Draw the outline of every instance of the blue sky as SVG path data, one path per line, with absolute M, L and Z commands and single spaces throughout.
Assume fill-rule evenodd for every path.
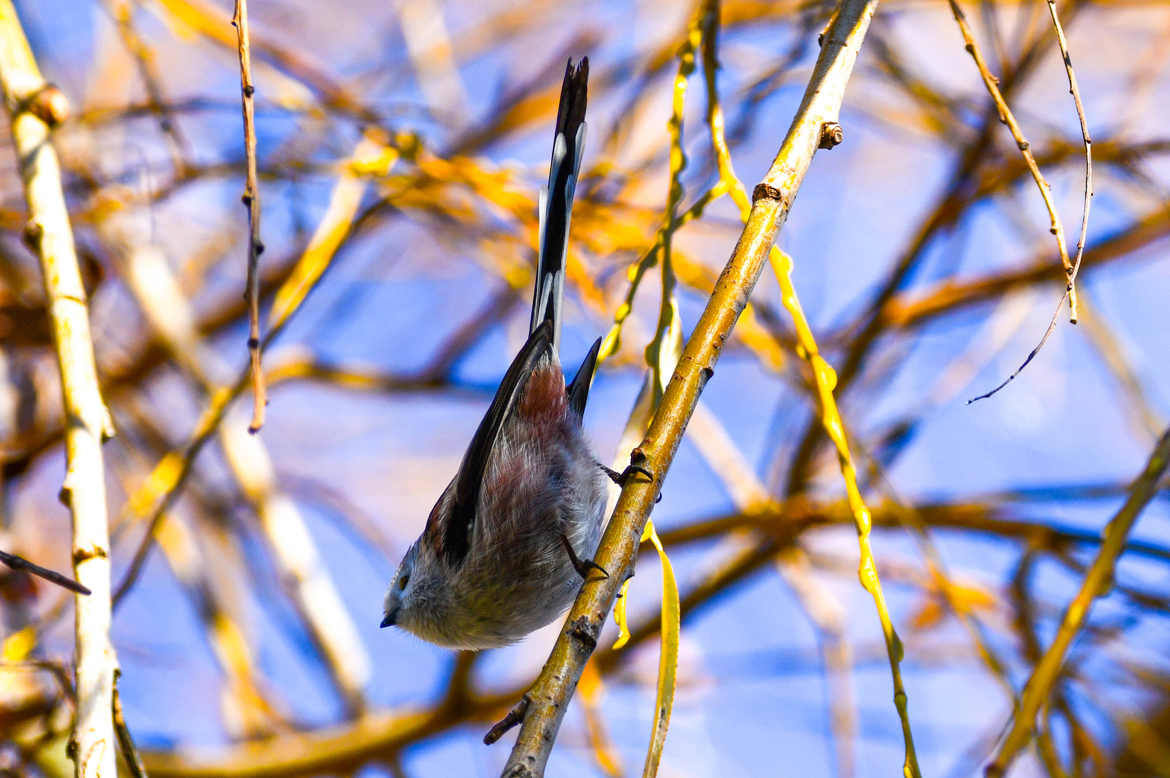
M 1009 194 L 973 207 L 956 228 L 936 238 L 908 288 L 914 293 L 1052 256 L 1054 283 L 931 321 L 908 339 L 884 338 L 841 410 L 860 442 L 906 414 L 922 415 L 914 439 L 885 475 L 904 501 L 960 499 L 1029 486 L 1126 482 L 1140 471 L 1153 441 L 1135 430 L 1115 382 L 1081 328 L 1062 322 L 1035 362 L 999 396 L 970 406 L 965 402 L 1010 374 L 1042 332 L 1059 294 L 1059 272 L 1040 198 L 1029 180 Z M 376 710 L 425 706 L 441 689 L 453 655 L 395 630 L 378 630 L 382 589 L 451 473 L 527 323 L 526 292 L 501 326 L 494 327 L 455 367 L 455 391 L 402 394 L 355 392 L 306 382 L 275 386 L 263 437 L 284 487 L 291 491 L 374 667 L 366 695 Z M 680 687 L 661 775 L 836 775 L 828 696 L 815 629 L 774 567 L 733 588 L 685 624 Z M 914 105 L 878 77 L 876 59 L 866 50 L 845 100 L 846 143 L 816 158 L 778 241 L 795 259 L 794 283 L 819 338 L 854 320 L 951 175 L 954 154 L 913 125 Z M 350 243 L 267 357 L 271 365 L 306 347 L 325 362 L 363 364 L 394 374 L 417 369 L 499 286 L 470 247 L 433 220 L 405 211 Z M 159 553 L 114 623 L 127 719 L 143 747 L 225 745 L 218 696 L 221 673 L 194 609 Z M 906 682 L 923 775 L 947 775 L 972 741 L 997 731 L 1010 704 L 972 655 L 966 633 L 952 620 L 927 631 L 908 626 L 924 602 L 921 587 L 896 571 L 924 572 L 921 552 L 908 532 L 879 531 L 873 540 L 879 561 L 895 569 L 886 582 L 891 611 L 907 645 Z M 439 149 L 452 140 L 449 126 L 406 107 L 424 98 L 406 59 L 395 10 L 377 5 L 320 9 L 271 1 L 255 4 L 253 30 L 298 47 L 336 77 L 368 86 L 361 96 Z M 343 712 L 308 635 L 285 598 L 246 507 L 223 514 L 223 547 L 237 548 L 250 561 L 230 584 L 264 683 L 301 725 L 337 724 Z M 482 122 L 503 84 L 525 83 L 575 32 L 597 31 L 600 39 L 587 52 L 598 74 L 678 33 L 685 13 L 605 2 L 598 8 L 544 9 L 512 38 L 475 55 L 460 67 L 470 123 Z M 816 561 L 814 579 L 841 607 L 854 660 L 857 776 L 887 776 L 901 765 L 902 744 L 876 615 L 850 567 L 856 563 L 856 533 L 846 527 L 810 532 L 804 546 Z M 1162 63 L 1144 104 L 1125 100 L 1138 58 L 1166 22 L 1161 9 L 1090 10 L 1069 30 L 1091 128 L 1100 139 L 1158 139 L 1158 108 L 1168 96 Z M 741 351 L 727 354 L 702 397 L 764 484 L 773 485 L 773 457 L 790 450 L 811 414 L 795 360 L 778 376 Z M 1170 291 L 1160 240 L 1121 263 L 1082 274 L 1082 292 L 1116 337 L 1161 420 L 1170 408 L 1165 301 Z M 109 104 L 138 93 L 132 66 L 90 68 L 119 45 L 100 6 L 39 0 L 17 4 L 42 66 L 82 106 Z M 225 98 L 228 108 L 185 115 L 182 125 L 201 163 L 239 159 L 238 80 L 227 52 L 169 32 L 151 13 L 139 12 L 140 29 L 156 44 L 172 96 Z M 929 82 L 981 108 L 985 94 L 945 9 L 892 4 L 879 13 L 881 29 Z M 220 230 L 244 231 L 237 175 L 188 187 L 151 210 L 155 240 L 179 269 L 192 249 Z M 652 90 L 614 161 L 627 164 L 637 149 L 663 143 L 670 85 L 622 73 L 591 94 L 588 165 L 600 162 L 603 141 L 634 89 Z M 600 711 L 628 772 L 640 765 L 650 729 L 656 647 L 647 643 L 608 684 Z M 280 181 L 263 184 L 265 256 L 284 257 L 323 213 L 333 176 L 287 169 Z M 358 136 L 351 121 L 319 119 L 263 107 L 258 120 L 261 157 L 278 166 L 290 148 L 323 165 L 346 155 Z M 692 442 L 684 442 L 653 518 L 664 530 L 735 509 L 726 487 Z M 1079 136 L 1059 58 L 1050 50 L 1015 104 L 1035 146 Z M 494 775 L 512 739 L 485 750 L 478 725 L 428 740 L 403 754 L 407 775 Z M 723 36 L 719 82 L 731 123 L 749 78 L 790 44 L 792 28 L 771 23 L 734 29 Z M 952 575 L 1001 597 L 1021 554 L 1018 543 L 937 531 L 935 542 Z M 1143 187 L 1103 166 L 1098 175 L 1089 243 L 1152 209 L 1170 174 L 1163 158 L 1150 158 Z M 732 152 L 748 188 L 763 173 L 801 95 L 814 44 L 778 91 L 760 105 L 753 131 Z M 591 394 L 586 426 L 600 459 L 610 460 L 642 377 L 634 368 L 603 369 Z M 123 132 L 69 136 L 76 159 L 89 155 L 139 181 L 132 159 L 163 169 L 166 148 L 148 119 Z M 476 675 L 488 689 L 518 684 L 540 668 L 556 626 L 480 659 Z M 477 152 L 487 162 L 516 168 L 534 191 L 544 179 L 549 128 L 542 123 Z M 726 201 L 678 238 L 681 247 L 717 271 L 735 243 L 734 211 Z M 1098 532 L 1122 501 L 1109 499 L 1056 501 L 1019 508 L 1033 520 Z M 173 374 L 152 384 L 148 403 L 177 441 L 184 439 L 201 407 Z M 1037 630 L 1045 644 L 1079 579 L 1047 559 L 1037 565 L 1033 589 L 1045 606 Z M 691 158 L 686 203 L 708 184 L 701 78 L 691 79 L 684 139 Z M 548 775 L 597 776 L 577 706 L 569 711 Z M 16 497 L 19 508 L 50 511 L 54 529 L 64 534 L 68 519 L 51 503 L 62 460 L 45 457 Z M 571 293 L 562 354 L 573 365 L 610 322 Z M 1127 629 L 1128 652 L 1160 668 L 1169 632 L 1166 620 L 1145 612 Z M 1068 233 L 1079 225 L 1081 170 L 1073 163 L 1047 170 Z M 1127 689 L 1074 688 L 1074 706 L 1135 712 L 1145 700 Z M 94 300 L 95 330 L 116 339 L 133 306 L 113 288 Z M 628 597 L 634 614 L 656 610 L 660 578 L 655 557 L 644 556 Z M 672 556 L 684 591 L 724 556 L 716 542 Z M 1170 583 L 1165 564 L 1126 556 L 1118 580 L 1157 593 Z M 210 268 L 195 303 L 203 305 L 242 282 L 242 262 L 229 260 Z M 666 170 L 654 163 L 631 193 L 641 205 L 659 210 L 665 197 Z M 1165 502 L 1154 501 L 1138 523 L 1134 537 L 1157 543 L 1170 528 Z M 456 38 L 495 7 L 449 4 L 441 13 Z M 1018 658 L 1005 609 L 984 616 L 998 648 Z M 200 458 L 202 479 L 217 489 L 231 488 L 218 450 Z M 226 359 L 243 364 L 243 329 L 231 327 L 212 344 Z M 640 332 L 648 333 L 656 314 L 656 275 L 636 301 Z M 813 481 L 822 497 L 844 491 L 831 457 Z M 589 257 L 588 266 L 619 279 L 630 257 Z M 779 308 L 778 285 L 766 270 L 752 299 Z M 705 300 L 686 290 L 679 301 L 688 332 Z M 1131 606 L 1112 593 L 1093 614 L 1108 621 Z M 344 497 L 343 509 L 297 487 L 312 481 Z M 369 519 L 380 545 L 348 528 L 356 512 Z M 1085 661 L 1085 674 L 1117 672 L 1110 660 Z M 1040 774 L 1029 754 L 1012 775 Z M 1028 668 L 1013 660 L 1010 679 L 1020 687 Z M 974 366 L 956 381 L 948 370 L 968 358 Z M 278 88 L 262 74 L 256 79 L 261 97 Z M 49 645 L 69 650 L 64 623 Z M 1130 108 L 1136 112 L 1122 128 L 1113 119 Z M 1007 30 L 1022 10 L 1004 9 Z

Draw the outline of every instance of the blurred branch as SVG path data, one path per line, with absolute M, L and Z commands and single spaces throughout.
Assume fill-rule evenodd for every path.
M 110 554 L 102 444 L 114 429 L 98 383 L 86 299 L 62 188 L 58 159 L 49 137 L 51 125 L 58 124 L 68 112 L 64 94 L 43 80 L 10 0 L 0 0 L 0 81 L 11 123 L 28 212 L 24 236 L 40 262 L 59 371 L 66 428 L 66 474 L 60 495 L 71 511 L 73 527 L 72 556 L 76 580 L 91 595 L 75 597 L 77 715 L 70 743 L 77 778 L 116 775 L 113 718 L 113 683 L 117 662 L 110 639 Z
M 577 698 L 581 705 L 585 718 L 587 736 L 598 768 L 610 778 L 621 778 L 625 775 L 618 752 L 607 732 L 600 708 L 601 698 L 604 692 L 604 682 L 595 664 L 586 664 L 579 685 Z
M 907 292 L 890 298 L 883 307 L 878 320 L 883 327 L 903 328 L 917 325 L 937 317 L 998 297 L 1012 289 L 1044 282 L 1050 269 L 1040 256 L 1022 267 L 967 281 L 946 280 L 923 292 Z M 1086 250 L 1082 268 L 1088 270 L 1119 261 L 1141 260 L 1140 249 L 1170 235 L 1170 205 L 1157 209 L 1104 237 Z
M 136 29 L 133 22 L 133 8 L 131 0 L 106 0 L 106 5 L 116 25 L 124 45 L 135 61 L 148 98 L 145 109 L 157 118 L 161 129 L 168 139 L 175 173 L 181 176 L 186 167 L 189 154 L 189 145 L 178 124 L 171 107 L 164 94 L 161 74 L 158 69 L 155 54 Z M 82 122 L 86 119 L 79 117 Z
M 1104 529 L 1104 541 L 1087 573 L 1077 594 L 1066 610 L 1060 627 L 1053 641 L 1034 670 L 1021 696 L 1020 705 L 1013 718 L 1011 728 L 991 763 L 986 767 L 986 774 L 991 778 L 1003 775 L 1019 751 L 1027 742 L 1032 733 L 1037 713 L 1045 702 L 1059 675 L 1069 647 L 1085 622 L 1094 600 L 1108 589 L 1115 575 L 1115 563 L 1124 548 L 1129 532 L 1144 508 L 1153 497 L 1159 480 L 1170 464 L 1170 428 L 1167 428 L 1152 452 L 1144 470 L 1131 486 L 1128 498 Z
M 947 530 L 1026 543 L 1041 549 L 1055 551 L 1070 545 L 1098 546 L 1102 541 L 1099 534 L 1057 524 L 1047 524 L 1031 519 L 1019 518 L 1006 508 L 988 503 L 1003 496 L 997 495 L 982 501 L 975 499 L 952 502 L 925 502 L 910 506 L 930 530 Z M 848 524 L 852 521 L 847 504 L 843 502 L 820 504 L 797 498 L 768 510 L 727 514 L 665 530 L 660 535 L 663 543 L 669 547 L 711 539 L 738 529 L 753 528 L 770 535 L 785 537 L 814 528 Z M 1170 564 L 1170 548 L 1143 541 L 1128 541 L 1124 550 L 1128 553 Z M 879 502 L 873 506 L 872 519 L 876 527 L 901 529 L 903 525 L 896 509 Z
M 298 507 L 276 484 L 272 461 L 263 442 L 230 423 L 218 427 L 220 444 L 233 477 L 259 519 L 261 532 L 278 570 L 279 579 L 322 656 L 349 715 L 357 715 L 364 707 L 363 689 L 369 677 L 370 664 L 354 626 L 326 568 L 321 561 Z M 171 350 L 173 359 L 194 377 L 205 397 L 216 392 L 215 377 L 231 371 L 200 339 L 194 327 L 194 315 L 161 251 L 140 238 L 124 240 L 128 286 L 150 324 Z M 228 672 L 229 689 L 238 692 L 236 706 L 243 715 L 237 716 L 246 732 L 256 729 L 253 712 L 264 709 L 250 679 L 250 663 L 241 632 L 221 617 L 207 629 L 216 641 L 217 653 Z M 216 599 L 197 585 L 189 568 L 181 578 L 194 590 L 198 600 L 218 611 Z M 176 552 L 190 559 L 193 551 L 182 552 L 180 543 L 166 551 L 174 569 Z M 184 535 L 177 530 L 171 534 L 173 542 Z
M 313 733 L 283 733 L 263 742 L 238 744 L 218 751 L 144 751 L 144 760 L 152 775 L 192 778 L 196 776 L 274 776 L 305 775 L 357 767 L 467 722 L 488 720 L 512 702 L 523 690 L 518 688 L 483 696 L 471 691 L 462 693 L 460 706 L 441 705 L 435 714 L 372 712 L 351 723 Z M 699 537 L 708 538 L 734 527 L 760 529 L 762 540 L 742 550 L 681 597 L 683 618 L 693 618 L 703 607 L 764 566 L 784 548 L 791 548 L 801 535 L 822 526 L 849 526 L 853 521 L 846 504 L 820 510 L 795 504 L 759 515 L 738 514 L 694 526 L 711 528 L 696 535 L 688 534 L 688 527 L 662 532 L 663 543 L 672 547 Z M 969 530 L 1024 541 L 1042 549 L 1058 549 L 1070 543 L 1089 544 L 1101 541 L 1094 533 L 1055 528 L 1034 523 L 993 518 L 986 506 L 970 505 L 924 504 L 915 508 L 931 528 Z M 623 651 L 599 650 L 594 665 L 607 676 L 634 657 L 630 648 L 657 636 L 659 621 L 657 610 L 631 628 L 631 639 Z M 902 530 L 902 520 L 879 505 L 874 507 L 874 526 Z M 1143 553 L 1132 541 L 1126 547 L 1126 553 Z M 1154 557 L 1170 561 L 1170 550 Z
M 1089 305 L 1088 295 L 1082 295 L 1082 308 L 1086 314 L 1083 320 L 1088 339 L 1123 391 L 1126 401 L 1123 405 L 1123 411 L 1130 420 L 1139 439 L 1147 443 L 1156 440 L 1159 432 L 1165 425 L 1138 377 L 1134 368 L 1127 356 L 1127 350 L 1108 322 L 1100 313 L 1095 304 Z
M 186 748 L 142 752 L 144 761 L 151 778 L 288 778 L 326 773 L 343 773 L 373 761 L 391 756 L 407 746 L 466 722 L 485 720 L 507 706 L 523 689 L 510 689 L 503 692 L 471 697 L 459 705 L 439 706 L 433 710 L 369 713 L 349 724 L 278 736 L 263 741 L 237 744 L 226 748 L 201 750 Z
M 188 476 L 198 453 L 218 428 L 231 403 L 247 385 L 249 371 L 245 369 L 232 384 L 218 387 L 210 396 L 208 403 L 183 451 L 170 452 L 157 464 L 144 483 L 127 501 L 127 511 L 147 519 L 147 531 L 113 597 L 116 604 L 134 584 L 146 560 L 156 528 Z M 338 249 L 352 228 L 365 183 L 356 173 L 347 170 L 335 185 L 329 206 L 308 246 L 276 293 L 269 317 L 269 327 L 262 345 L 266 345 L 279 335 L 333 260 Z M 375 139 L 362 139 L 354 150 L 353 164 L 389 168 L 398 156 Z
M 338 110 L 350 113 L 365 123 L 379 123 L 379 117 L 373 110 L 357 101 L 350 93 L 306 57 L 303 51 L 281 45 L 272 40 L 251 35 L 250 48 L 256 50 L 260 59 L 270 64 L 277 72 L 300 83 L 319 96 L 322 101 Z M 227 28 L 229 20 L 225 12 L 200 0 L 157 0 L 161 14 L 224 48 L 234 53 L 238 52 L 238 40 Z M 287 103 L 289 94 L 282 95 Z
M 148 778 L 131 734 L 124 718 L 117 682 L 120 672 L 116 671 L 112 698 L 113 702 L 113 714 L 114 726 L 117 734 L 119 746 L 129 772 L 132 778 Z
M 281 583 L 287 590 L 321 655 L 350 715 L 357 716 L 365 707 L 364 690 L 371 673 L 371 663 L 357 630 L 297 506 L 288 495 L 278 488 L 270 456 L 262 442 L 227 424 L 220 431 L 220 438 L 228 463 L 259 518 L 263 535 L 277 565 Z
M 210 553 L 200 546 L 199 538 L 182 516 L 172 516 L 159 529 L 157 540 L 177 581 L 184 587 L 200 620 L 215 658 L 224 676 L 220 705 L 225 730 L 232 736 L 241 739 L 252 739 L 272 734 L 274 721 L 280 721 L 283 712 L 274 702 L 270 690 L 259 677 L 259 670 L 239 614 L 241 608 L 232 608 L 232 589 L 216 568 L 222 560 L 213 546 Z M 223 555 L 230 559 L 235 555 Z

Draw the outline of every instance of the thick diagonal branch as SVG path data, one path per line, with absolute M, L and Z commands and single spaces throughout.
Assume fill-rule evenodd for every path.
M 511 778 L 542 775 L 567 705 L 615 599 L 624 571 L 631 565 L 662 478 L 670 466 L 700 394 L 764 266 L 774 240 L 817 149 L 826 123 L 836 122 L 848 79 L 877 4 L 876 0 L 843 0 L 823 40 L 822 49 L 802 102 L 770 170 L 755 190 L 749 219 L 684 350 L 644 440 L 637 450 L 638 464 L 657 474 L 653 482 L 643 478 L 632 479 L 624 486 L 594 561 L 614 573 L 609 578 L 584 584 L 550 656 L 529 695 L 532 701 L 503 775 Z

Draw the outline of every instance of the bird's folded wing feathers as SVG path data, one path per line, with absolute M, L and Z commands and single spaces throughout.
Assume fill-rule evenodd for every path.
M 468 552 L 482 485 L 492 452 L 507 422 L 511 418 L 524 385 L 540 361 L 552 352 L 552 323 L 546 320 L 531 334 L 508 368 L 485 415 L 474 434 L 455 478 L 453 504 L 449 512 L 434 512 L 428 522 L 441 522 L 442 552 L 449 565 L 457 566 Z M 427 531 L 434 531 L 428 526 Z

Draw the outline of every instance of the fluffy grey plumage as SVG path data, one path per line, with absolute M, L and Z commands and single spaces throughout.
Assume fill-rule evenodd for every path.
M 566 540 L 579 559 L 591 559 L 598 545 L 606 496 L 603 473 L 584 440 L 581 423 L 600 341 L 595 342 L 570 386 L 566 387 L 557 353 L 566 250 L 572 202 L 584 144 L 588 61 L 584 58 L 578 67 L 568 64 L 559 107 L 547 192 L 542 193 L 540 250 L 529 339 L 513 360 L 454 477 L 431 512 L 424 531 L 407 552 L 386 594 L 382 626 L 397 625 L 430 642 L 451 647 L 477 649 L 509 644 L 553 620 L 567 608 L 581 584 L 581 576 L 565 546 Z

